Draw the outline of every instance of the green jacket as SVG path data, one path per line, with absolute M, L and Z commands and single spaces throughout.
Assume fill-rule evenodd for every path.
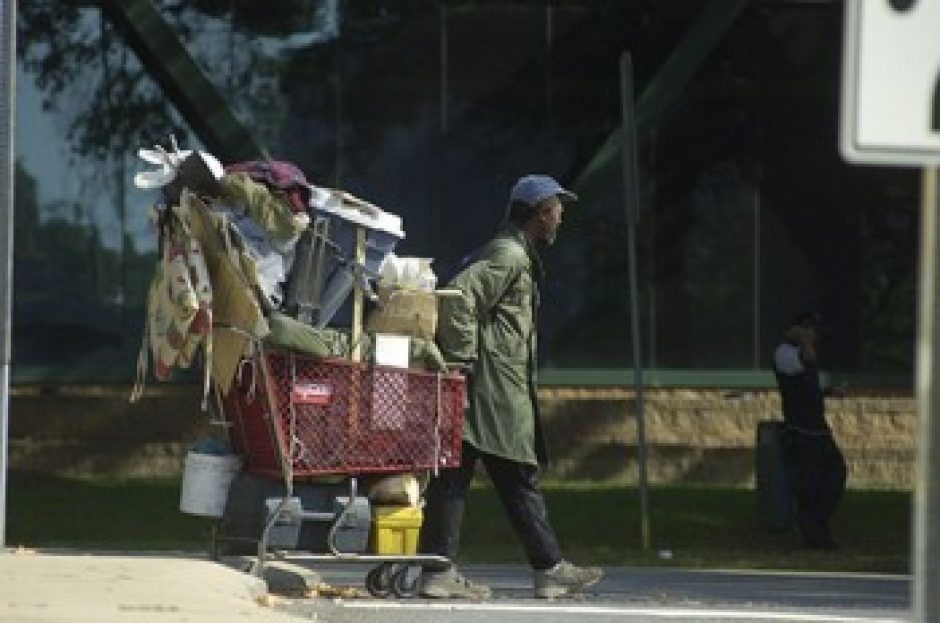
M 532 245 L 518 228 L 509 225 L 477 252 L 471 262 L 447 286 L 461 290 L 463 296 L 441 297 L 437 333 L 438 343 L 446 361 L 466 363 L 471 371 L 468 381 L 469 407 L 465 417 L 464 440 L 479 450 L 515 461 L 536 464 L 547 461 L 547 450 L 539 416 L 536 395 L 536 355 L 537 339 L 536 320 L 539 295 L 537 285 L 543 274 L 541 262 Z

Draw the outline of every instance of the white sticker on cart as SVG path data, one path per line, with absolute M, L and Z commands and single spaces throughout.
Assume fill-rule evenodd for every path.
M 294 383 L 292 394 L 292 399 L 295 404 L 305 404 L 324 405 L 328 404 L 332 401 L 333 389 L 331 384 L 327 383 Z

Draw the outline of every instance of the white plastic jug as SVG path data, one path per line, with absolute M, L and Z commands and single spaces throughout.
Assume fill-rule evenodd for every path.
M 400 257 L 390 252 L 380 268 L 383 286 L 425 291 L 434 291 L 437 279 L 431 267 L 432 259 L 419 257 Z

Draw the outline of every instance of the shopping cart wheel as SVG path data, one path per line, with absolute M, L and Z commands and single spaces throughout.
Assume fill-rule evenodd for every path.
M 420 567 L 412 566 L 405 564 L 394 565 L 396 567 L 392 574 L 391 588 L 396 597 L 403 598 L 410 598 L 416 596 L 418 591 L 418 584 L 421 573 Z
M 368 591 L 373 597 L 382 598 L 386 597 L 392 592 L 392 579 L 393 565 L 389 563 L 382 563 L 368 572 L 365 580 L 365 584 Z

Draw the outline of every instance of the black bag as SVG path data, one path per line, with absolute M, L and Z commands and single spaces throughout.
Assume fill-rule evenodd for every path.
M 757 506 L 760 520 L 769 530 L 782 531 L 789 529 L 795 514 L 795 502 L 787 469 L 785 429 L 782 420 L 767 420 L 758 423 L 755 448 L 755 471 Z
M 180 162 L 175 178 L 163 188 L 164 195 L 170 205 L 178 205 L 182 189 L 185 188 L 197 194 L 204 196 L 217 197 L 222 194 L 222 186 L 198 151 L 194 151 Z

